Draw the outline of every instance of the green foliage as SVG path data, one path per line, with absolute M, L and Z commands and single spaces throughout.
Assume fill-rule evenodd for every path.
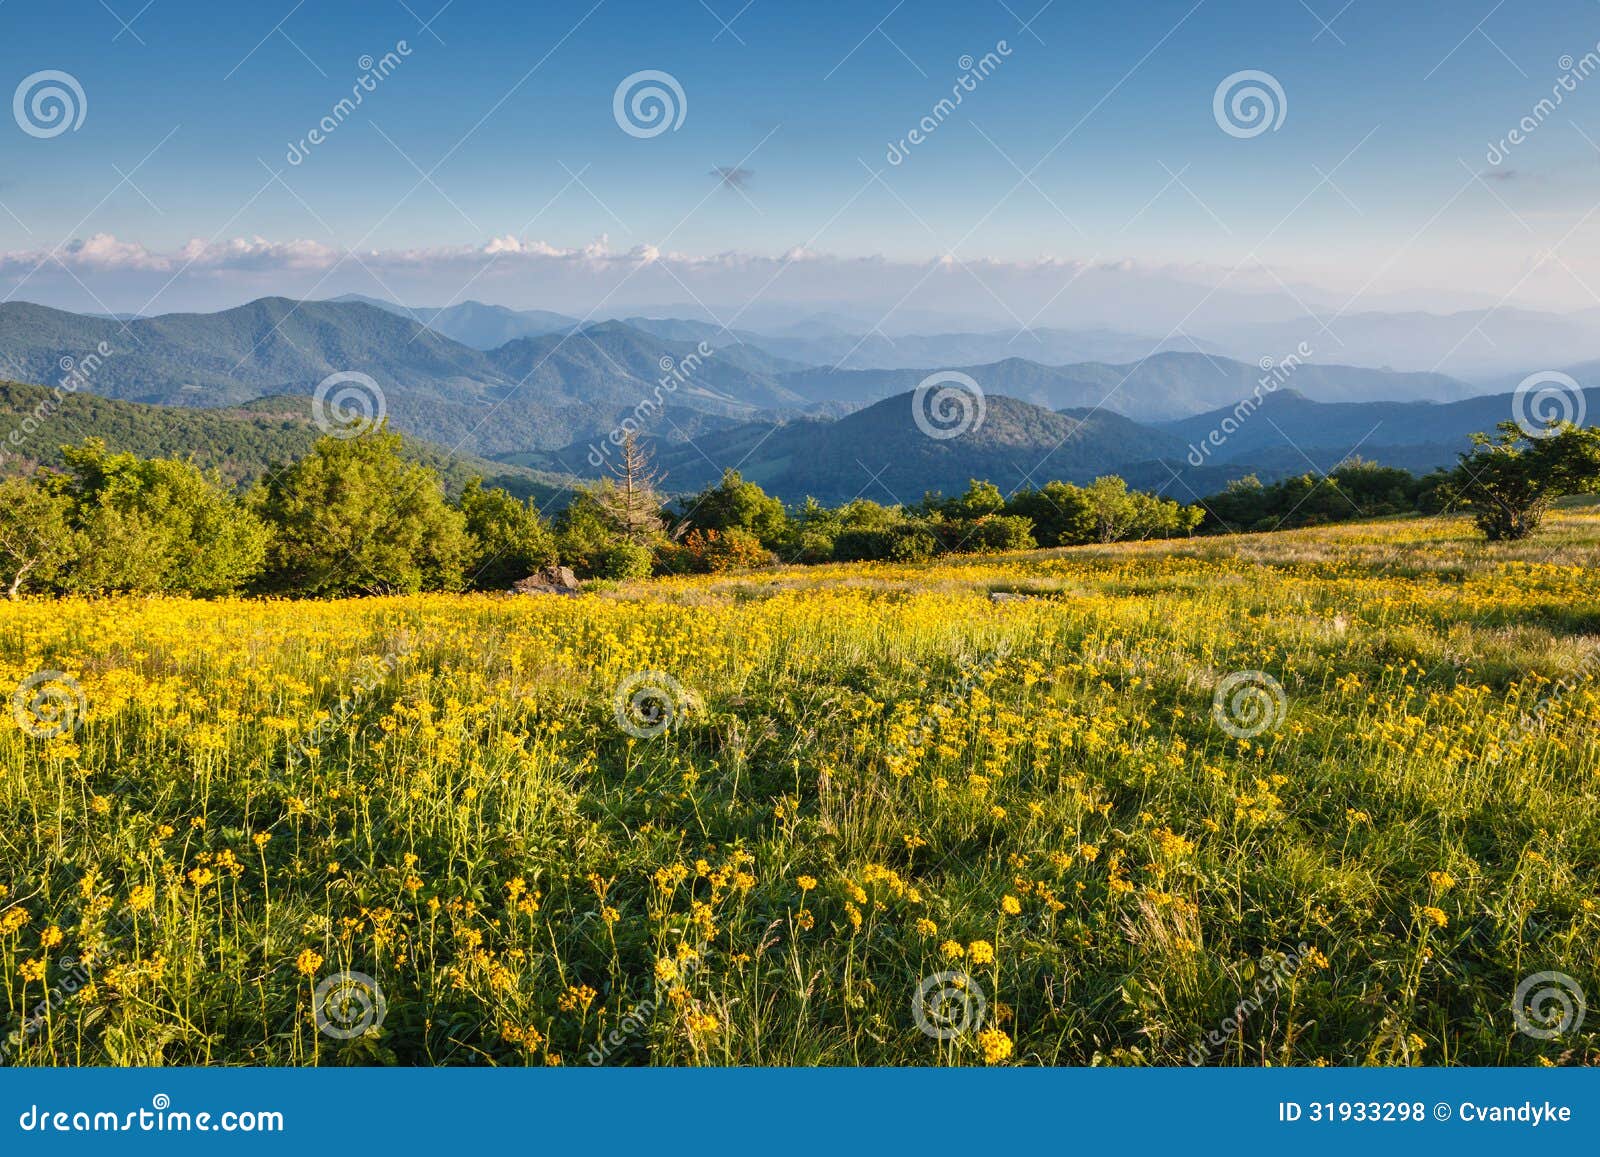
M 758 484 L 745 481 L 736 470 L 726 470 L 719 483 L 679 502 L 678 522 L 706 531 L 726 532 L 737 529 L 749 533 L 769 549 L 776 549 L 785 542 L 789 531 L 789 519 L 782 502 L 767 495 Z
M 940 551 L 940 543 L 936 536 L 919 521 L 901 520 L 886 526 L 845 529 L 835 539 L 835 561 L 864 561 L 919 562 L 928 560 Z
M 1581 429 L 1567 422 L 1532 438 L 1511 421 L 1500 425 L 1498 438 L 1482 433 L 1473 435 L 1474 450 L 1462 454 L 1459 464 L 1442 485 L 1452 501 L 1472 512 L 1475 521 L 1489 541 L 1517 541 L 1535 533 L 1552 504 L 1563 495 L 1600 490 L 1600 429 Z
M 381 430 L 350 438 L 324 437 L 307 456 L 273 477 L 256 497 L 256 508 L 277 530 L 268 557 L 268 587 L 314 595 L 371 594 L 459 588 L 474 545 L 466 530 L 466 517 L 446 504 L 443 487 L 435 471 L 408 463 L 400 456 L 401 438 Z
M 485 487 L 481 478 L 473 478 L 467 483 L 458 505 L 466 521 L 466 529 L 473 541 L 472 552 L 466 567 L 468 584 L 478 589 L 506 589 L 538 568 L 557 560 L 556 539 L 531 502 L 519 501 L 503 490 Z
M 601 574 L 602 560 L 612 540 L 613 533 L 592 491 L 588 488 L 582 488 L 554 522 L 557 548 L 562 563 L 572 568 L 579 576 L 589 577 Z
M 1323 476 L 1308 474 L 1266 486 L 1250 475 L 1196 507 L 1130 489 L 1120 476 L 1103 476 L 1086 487 L 1055 481 L 1005 497 L 994 484 L 972 479 L 963 493 L 949 499 L 932 492 L 914 507 L 886 506 L 860 497 L 832 509 L 810 498 L 794 513 L 733 470 L 701 493 L 678 500 L 670 538 L 648 455 L 635 443 L 609 479 L 581 490 L 551 528 L 534 506 L 474 476 L 451 507 L 440 472 L 410 460 L 401 437 L 381 430 L 352 440 L 327 437 L 241 502 L 193 462 L 109 452 L 98 439 L 59 449 L 63 471 L 0 482 L 0 583 L 13 597 L 25 591 L 227 593 L 257 584 L 265 591 L 319 596 L 475 588 L 503 589 L 542 566 L 561 561 L 583 576 L 630 579 L 657 573 L 715 573 L 787 562 L 865 561 L 916 562 L 951 553 L 989 553 L 1192 534 L 1198 528 L 1270 530 L 1424 509 L 1467 508 L 1491 540 L 1525 538 L 1560 496 L 1600 488 L 1600 431 L 1565 427 L 1532 439 L 1507 422 L 1497 440 L 1481 434 L 1456 470 L 1418 479 L 1405 471 L 1354 460 Z
M 67 473 L 52 480 L 51 486 L 71 503 L 70 519 L 81 540 L 74 565 L 63 585 L 78 592 L 182 593 L 205 596 L 229 593 L 241 588 L 261 572 L 269 535 L 268 529 L 225 490 L 218 476 L 208 476 L 191 462 L 165 458 L 143 459 L 131 454 L 108 454 L 103 443 L 92 438 L 81 445 L 61 448 Z
M 1113 475 L 1097 478 L 1088 488 L 1054 480 L 1041 488 L 1018 492 L 1006 505 L 1007 513 L 1031 520 L 1040 546 L 1065 546 L 1139 539 L 1173 537 L 1192 533 L 1203 520 L 1204 510 L 1137 491 L 1130 491 L 1122 478 Z
M 142 404 L 0 381 L 0 416 L 13 430 L 0 448 L 0 475 L 26 476 L 39 466 L 63 468 L 61 445 L 97 438 L 112 452 L 190 460 L 207 472 L 216 471 L 232 487 L 266 476 L 273 463 L 295 460 L 308 453 L 322 431 L 312 422 L 310 400 L 304 396 L 258 398 L 238 407 L 210 409 Z M 561 495 L 568 481 L 563 477 L 450 452 L 434 444 L 407 437 L 403 456 L 439 471 L 449 492 L 458 493 L 473 475 L 516 496 L 547 503 Z
M 1031 520 L 1023 516 L 1002 514 L 996 514 L 950 525 L 960 533 L 953 542 L 946 541 L 946 550 L 953 552 L 993 553 L 1033 549 L 1037 546 Z
M 82 549 L 82 539 L 72 524 L 72 502 L 66 495 L 53 492 L 31 480 L 8 479 L 0 482 L 0 581 L 6 586 L 9 597 L 15 599 L 26 587 L 48 589 L 61 578 Z
M 736 526 L 723 530 L 691 530 L 681 543 L 668 544 L 668 549 L 657 553 L 657 567 L 667 573 L 706 574 L 755 569 L 772 565 L 777 558 L 751 531 Z
M 650 547 L 629 541 L 618 541 L 612 543 L 604 549 L 598 560 L 597 571 L 600 577 L 617 580 L 631 580 L 649 577 L 654 567 L 655 556 Z
M 1036 539 L 1041 546 L 1052 547 L 1071 545 L 1088 541 L 1089 515 L 1088 504 L 1082 488 L 1066 482 L 1052 481 L 1040 488 L 1022 490 L 1015 494 L 1006 505 L 1008 513 L 1027 518 L 1032 522 Z
M 1424 484 L 1407 471 L 1354 459 L 1323 476 L 1309 473 L 1285 479 L 1272 485 L 1264 485 L 1253 475 L 1232 482 L 1225 491 L 1205 499 L 1208 528 L 1223 530 L 1266 531 L 1323 525 L 1355 519 L 1416 511 Z

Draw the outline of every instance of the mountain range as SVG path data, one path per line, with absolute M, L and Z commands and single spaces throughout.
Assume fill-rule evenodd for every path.
M 905 366 L 842 368 L 790 355 L 853 340 L 845 319 L 812 316 L 764 335 L 691 318 L 629 318 L 587 323 L 566 315 L 470 303 L 413 310 L 368 299 L 304 302 L 268 297 L 230 310 L 121 320 L 74 314 L 21 302 L 0 303 L 0 376 L 44 385 L 62 380 L 63 366 L 97 349 L 110 350 L 77 379 L 77 391 L 131 404 L 210 411 L 235 432 L 287 409 L 297 416 L 296 438 L 310 438 L 308 397 L 329 374 L 358 370 L 378 383 L 391 424 L 433 452 L 493 459 L 526 489 L 528 468 L 566 476 L 595 476 L 593 448 L 626 423 L 646 430 L 676 490 L 695 489 L 734 464 L 784 499 L 846 500 L 865 490 L 882 501 L 918 499 L 927 489 L 960 489 L 974 476 L 1008 486 L 1118 472 L 1140 485 L 1206 493 L 1247 472 L 1269 478 L 1331 466 L 1352 453 L 1418 470 L 1450 463 L 1469 435 L 1510 416 L 1510 401 L 1452 376 L 1307 362 L 1278 372 L 1259 409 L 1197 461 L 1191 451 L 1270 375 L 1261 367 L 1201 349 L 1170 349 L 1125 361 L 1087 360 L 1054 365 L 1018 356 L 958 363 L 954 355 L 997 350 L 1001 335 L 960 333 L 891 339 L 952 358 L 934 364 L 969 375 L 985 393 L 985 421 L 957 439 L 929 439 L 913 423 L 910 394 L 928 371 Z M 1015 344 L 1096 342 L 1110 349 L 1130 335 L 1026 330 Z M 188 432 L 216 450 L 219 428 L 172 414 L 173 438 Z M 79 425 L 149 426 L 103 409 Z M 242 453 L 238 476 L 247 476 L 260 454 Z

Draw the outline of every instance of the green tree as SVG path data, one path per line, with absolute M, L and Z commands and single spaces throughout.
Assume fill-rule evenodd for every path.
M 1095 541 L 1102 543 L 1112 543 L 1127 537 L 1137 524 L 1138 509 L 1128 492 L 1126 483 L 1119 475 L 1097 477 L 1084 491 L 1090 525 Z
M 1084 488 L 1061 481 L 1051 481 L 1041 488 L 1018 491 L 1006 504 L 1006 513 L 1027 518 L 1032 522 L 1036 539 L 1040 545 L 1047 547 L 1075 545 L 1093 541 L 1092 521 L 1089 503 Z
M 466 485 L 458 503 L 474 546 L 466 567 L 468 584 L 481 589 L 504 589 L 538 569 L 555 561 L 557 554 L 555 537 L 531 502 L 520 501 L 502 489 L 485 487 L 481 478 L 473 477 Z
M 1489 541 L 1515 541 L 1532 536 L 1553 503 L 1563 495 L 1600 490 L 1600 430 L 1564 423 L 1532 438 L 1514 422 L 1499 423 L 1499 437 L 1481 433 L 1472 434 L 1473 450 L 1460 454 L 1460 461 L 1443 486 L 1452 501 L 1471 511 L 1477 525 Z
M 1005 510 L 1006 502 L 998 487 L 991 483 L 972 479 L 966 492 L 958 497 L 942 500 L 931 498 L 924 501 L 924 507 L 929 513 L 938 512 L 952 519 L 974 520 L 1001 513 Z
M 199 595 L 225 594 L 239 589 L 261 572 L 269 535 L 267 528 L 225 488 L 217 474 L 208 475 L 191 462 L 167 458 L 141 458 L 130 453 L 108 454 L 103 442 L 91 438 L 80 445 L 61 447 L 67 473 L 58 484 L 59 492 L 72 502 L 71 522 L 80 534 L 81 548 L 65 583 L 72 589 L 84 591 L 178 592 Z
M 783 561 L 811 564 L 829 561 L 834 557 L 835 539 L 843 524 L 837 512 L 826 507 L 812 497 L 808 497 L 798 510 L 788 520 L 782 540 L 772 546 L 775 552 Z
M 30 479 L 13 478 L 0 482 L 0 581 L 6 585 L 8 598 L 15 600 L 26 585 L 46 588 L 61 579 L 64 572 L 81 551 L 81 540 L 71 524 L 72 503 L 65 495 L 54 493 L 38 482 Z
M 781 501 L 766 494 L 758 484 L 744 480 L 738 471 L 729 469 L 724 472 L 719 483 L 679 502 L 678 526 L 722 533 L 736 529 L 748 532 L 770 550 L 776 549 L 786 541 L 790 532 L 790 521 Z
M 323 437 L 308 455 L 274 476 L 256 496 L 257 508 L 276 533 L 268 555 L 268 587 L 313 595 L 374 594 L 460 588 L 472 547 L 463 514 L 447 505 L 440 476 L 429 468 L 406 462 L 400 455 L 401 439 L 383 429 L 352 438 Z

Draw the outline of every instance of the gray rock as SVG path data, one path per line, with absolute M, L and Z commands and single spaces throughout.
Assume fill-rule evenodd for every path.
M 541 594 L 574 595 L 580 592 L 581 586 L 569 567 L 562 566 L 547 566 L 541 568 L 534 574 L 515 583 L 512 589 L 513 593 L 522 594 Z

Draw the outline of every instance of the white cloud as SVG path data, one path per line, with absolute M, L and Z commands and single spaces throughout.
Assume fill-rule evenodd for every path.
M 1158 335 L 1174 328 L 1202 334 L 1209 325 L 1299 317 L 1303 302 L 1314 305 L 1345 300 L 1255 264 L 1236 271 L 1194 264 L 1162 265 L 1123 259 L 1092 260 L 1044 255 L 1024 261 L 944 256 L 921 262 L 874 256 L 838 256 L 799 246 L 777 255 L 736 251 L 694 255 L 643 244 L 619 251 L 605 234 L 577 247 L 507 233 L 474 245 L 372 250 L 353 255 L 320 241 L 252 236 L 212 242 L 195 239 L 165 252 L 103 232 L 50 251 L 40 249 L 0 253 L 0 296 L 78 309 L 157 312 L 222 308 L 261 296 L 324 297 L 355 291 L 429 307 L 472 298 L 509 306 L 608 316 L 632 307 L 700 314 L 701 305 L 724 321 L 736 312 L 745 325 L 759 315 L 846 309 L 893 334 L 948 323 L 999 328 L 1024 324 L 1113 328 Z

